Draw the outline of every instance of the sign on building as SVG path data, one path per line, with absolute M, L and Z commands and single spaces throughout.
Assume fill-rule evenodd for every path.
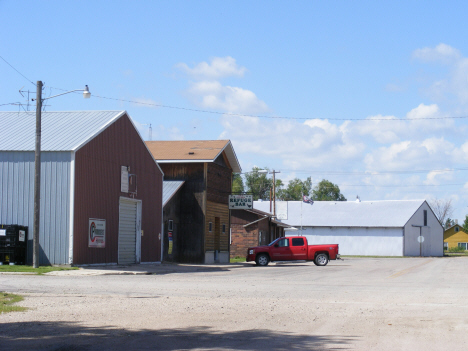
M 101 248 L 105 248 L 105 238 L 106 220 L 104 219 L 89 219 L 89 228 L 88 243 L 88 247 Z
M 229 209 L 252 209 L 253 207 L 253 196 L 251 195 L 229 195 Z

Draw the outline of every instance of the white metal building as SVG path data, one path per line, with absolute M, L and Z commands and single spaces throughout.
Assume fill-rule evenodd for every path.
M 276 213 L 279 220 L 294 227 L 294 231 L 288 230 L 286 235 L 303 235 L 307 237 L 309 244 L 339 244 L 341 255 L 410 256 L 443 256 L 443 229 L 427 202 L 423 200 L 391 200 L 387 201 L 346 201 L 342 202 L 326 201 L 318 201 L 311 204 L 298 201 L 276 201 Z M 270 202 L 255 201 L 254 208 L 264 211 L 269 212 L 270 208 Z

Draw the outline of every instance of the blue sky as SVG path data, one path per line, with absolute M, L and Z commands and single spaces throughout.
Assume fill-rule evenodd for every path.
M 27 101 L 17 92 L 21 88 L 34 92 L 37 79 L 45 82 L 45 96 L 89 86 L 93 96 L 89 101 L 71 94 L 49 100 L 46 110 L 127 110 L 138 126 L 143 137 L 148 140 L 148 124 L 152 125 L 152 140 L 231 139 L 244 172 L 256 166 L 279 170 L 282 181 L 310 176 L 315 184 L 324 178 L 338 184 L 346 197 L 352 201 L 358 195 L 364 200 L 440 198 L 452 200 L 455 211 L 452 217 L 462 221 L 468 212 L 468 165 L 467 118 L 442 118 L 468 116 L 468 46 L 465 23 L 468 3 L 461 1 L 397 1 L 387 2 L 363 1 L 82 1 L 0 1 L 0 92 L 0 104 Z M 1 111 L 19 110 L 19 106 L 3 105 Z M 239 115 L 291 118 L 243 117 Z

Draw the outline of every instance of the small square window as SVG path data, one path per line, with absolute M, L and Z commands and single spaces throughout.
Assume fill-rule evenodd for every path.
M 209 222 L 209 232 L 212 232 L 212 222 Z
M 467 243 L 458 243 L 458 247 L 464 250 L 467 250 Z

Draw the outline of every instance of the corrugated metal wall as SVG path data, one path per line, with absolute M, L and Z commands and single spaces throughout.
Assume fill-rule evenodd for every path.
M 69 189 L 71 152 L 41 152 L 41 175 L 40 232 L 39 236 L 40 248 L 40 264 L 68 264 L 69 224 L 69 215 L 70 193 Z M 28 262 L 32 263 L 32 248 L 34 201 L 34 152 L 9 151 L 0 151 L 0 224 L 17 224 L 29 227 L 28 250 Z
M 161 171 L 127 116 L 125 115 L 109 126 L 95 138 L 75 152 L 75 192 L 73 252 L 73 264 L 118 263 L 118 255 L 119 197 L 130 197 L 129 193 L 121 193 L 121 166 L 130 166 L 130 174 L 136 174 L 138 191 L 134 199 L 142 200 L 142 209 L 141 228 L 145 234 L 141 237 L 141 262 L 155 262 L 161 260 L 161 242 L 159 237 L 162 227 L 162 187 L 163 177 Z M 88 247 L 89 218 L 106 219 L 106 239 L 105 248 L 92 248 Z

